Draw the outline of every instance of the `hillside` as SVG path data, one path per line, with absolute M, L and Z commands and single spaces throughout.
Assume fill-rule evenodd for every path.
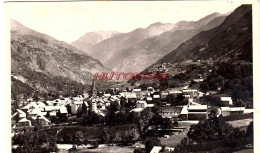
M 217 26 L 224 21 L 225 15 L 217 13 L 213 13 L 197 21 L 182 21 L 175 24 L 157 22 L 143 29 L 141 28 L 135 30 L 128 33 L 121 34 L 105 40 L 99 43 L 88 49 L 87 53 L 95 58 L 99 59 L 103 63 L 108 67 L 114 71 L 121 72 L 139 72 L 143 70 L 148 66 L 155 61 L 159 59 L 177 47 L 183 42 L 202 31 L 208 30 L 213 28 Z
M 223 95 L 231 96 L 234 102 L 235 106 L 245 106 L 249 108 L 253 108 L 253 74 L 252 51 L 252 5 L 242 5 L 235 10 L 234 12 L 227 16 L 224 22 L 217 27 L 210 30 L 201 32 L 190 39 L 183 43 L 177 48 L 159 60 L 154 64 L 147 68 L 144 72 L 150 71 L 161 65 L 171 65 L 166 67 L 166 70 L 169 74 L 169 78 L 166 86 L 175 87 L 186 85 L 199 89 L 204 92 L 210 91 L 214 91 Z M 218 97 L 218 95 L 214 96 L 208 96 L 205 101 L 214 103 Z M 193 79 L 197 79 L 202 77 L 203 81 L 199 83 L 192 82 Z
M 83 52 L 68 44 L 64 42 L 56 40 L 53 38 L 30 29 L 22 25 L 16 21 L 12 20 L 11 23 L 11 60 L 12 84 L 12 92 L 16 92 L 16 95 L 23 94 L 16 90 L 20 88 L 22 92 L 24 87 L 30 88 L 37 92 L 43 93 L 52 91 L 57 92 L 64 90 L 68 87 L 73 88 L 83 88 L 86 84 L 90 84 L 94 73 L 99 72 L 105 72 L 110 71 L 108 68 L 104 67 L 101 62 L 89 56 Z
M 182 61 L 189 59 L 196 60 L 203 59 L 207 59 L 211 58 L 215 60 L 225 58 L 231 58 L 243 60 L 252 61 L 252 9 L 250 5 L 243 5 L 238 8 L 232 13 L 228 16 L 222 24 L 217 27 L 207 31 L 204 31 L 200 33 L 183 43 L 177 48 L 156 62 L 156 64 L 163 63 L 174 63 Z
M 173 49 L 177 48 L 181 43 L 189 39 L 193 36 L 199 33 L 199 32 L 208 30 L 213 28 L 217 26 L 223 22 L 226 16 L 221 16 L 221 14 L 215 13 L 205 17 L 198 21 L 193 21 L 189 22 L 183 21 L 177 23 L 171 31 L 164 32 L 163 34 L 145 40 L 132 47 L 125 49 L 115 55 L 106 62 L 106 65 L 115 71 L 139 72 L 143 70 L 152 63 L 157 60 L 161 58 L 168 53 Z M 120 62 L 120 65 L 116 64 Z
M 115 31 L 98 31 L 96 32 L 89 32 L 85 34 L 85 35 L 81 37 L 77 40 L 71 43 L 71 45 L 85 52 L 86 54 L 88 50 L 88 49 L 102 41 L 115 36 L 120 35 L 120 33 Z
M 105 40 L 95 45 L 88 50 L 87 53 L 95 58 L 96 58 L 106 65 L 108 60 L 112 57 L 117 54 L 123 50 L 131 47 L 134 46 L 139 43 L 148 38 L 150 38 L 161 34 L 172 29 L 174 25 L 169 23 L 158 23 L 160 22 L 152 24 L 150 26 L 144 29 L 142 28 L 136 29 L 128 33 L 124 33 L 114 37 Z M 118 63 L 119 65 L 122 63 Z

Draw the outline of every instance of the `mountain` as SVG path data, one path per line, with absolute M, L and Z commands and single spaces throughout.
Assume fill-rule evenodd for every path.
M 115 31 L 99 31 L 95 32 L 91 32 L 87 33 L 83 36 L 81 37 L 77 40 L 71 43 L 71 45 L 87 53 L 87 50 L 93 46 L 104 40 L 115 36 L 120 35 L 120 33 Z
M 33 91 L 36 91 L 41 93 L 46 92 L 55 91 L 57 92 L 63 90 L 68 87 L 74 86 L 76 88 L 82 87 L 86 84 L 90 84 L 94 74 L 97 72 L 107 72 L 111 70 L 105 67 L 104 67 L 102 63 L 96 59 L 89 56 L 85 53 L 66 43 L 55 39 L 46 35 L 33 30 L 26 27 L 14 20 L 11 20 L 11 61 L 12 83 L 12 92 L 19 94 L 18 88 L 21 92 L 24 91 L 24 87 L 29 88 Z
M 226 18 L 220 25 L 210 30 L 201 32 L 183 43 L 178 47 L 149 67 L 144 72 L 158 71 L 162 72 L 166 71 L 169 75 L 168 81 L 160 82 L 160 88 L 173 88 L 183 86 L 188 86 L 193 89 L 198 89 L 203 92 L 214 91 L 218 94 L 209 95 L 203 97 L 198 101 L 203 104 L 209 104 L 213 106 L 222 106 L 216 101 L 220 98 L 218 97 L 223 95 L 232 97 L 234 106 L 239 107 L 253 108 L 253 74 L 252 51 L 252 5 L 241 5 L 230 14 Z M 142 87 L 148 87 L 152 85 L 148 83 L 146 84 L 141 84 Z M 198 82 L 193 79 L 199 80 L 198 78 L 202 78 L 202 82 Z
M 104 64 L 115 71 L 138 72 L 143 70 L 155 61 L 161 58 L 168 53 L 179 46 L 183 42 L 202 31 L 205 31 L 213 28 L 217 26 L 223 22 L 226 16 L 222 15 L 218 13 L 214 13 L 207 16 L 197 21 L 183 21 L 176 23 L 170 31 L 167 31 L 159 35 L 146 39 L 142 41 L 137 44 L 130 47 L 122 50 L 116 54 L 115 54 Z
M 195 36 L 183 43 L 177 48 L 156 62 L 156 64 L 163 63 L 174 63 L 190 59 L 194 60 L 207 59 L 211 58 L 215 60 L 228 59 L 230 58 L 243 60 L 252 61 L 252 9 L 251 5 L 243 5 L 238 7 L 234 12 L 227 16 L 224 22 L 218 26 L 210 30 L 201 32 Z
M 103 63 L 106 64 L 109 59 L 123 50 L 127 48 L 129 48 L 139 43 L 148 38 L 150 38 L 161 34 L 172 29 L 174 25 L 175 24 L 165 23 L 161 23 L 157 22 L 159 23 L 155 23 L 144 29 L 142 28 L 137 29 L 128 33 L 124 33 L 114 37 L 105 40 L 95 45 L 88 50 L 87 53 L 91 56 L 98 59 L 99 60 Z M 120 67 L 120 63 L 118 63 L 119 65 Z

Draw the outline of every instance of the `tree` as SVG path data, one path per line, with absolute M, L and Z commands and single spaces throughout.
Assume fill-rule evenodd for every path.
M 54 136 L 47 136 L 47 134 L 43 132 L 39 131 L 31 132 L 32 131 L 27 131 L 23 134 L 19 134 L 16 138 L 16 139 L 18 138 L 19 142 L 18 143 L 19 144 L 17 148 L 12 150 L 12 152 L 17 153 L 40 153 L 53 152 L 57 152 L 58 150 L 56 143 L 56 140 Z M 21 137 L 19 140 L 18 136 L 19 137 Z M 14 141 L 16 141 L 17 144 L 17 140 Z
M 182 146 L 186 146 L 186 145 L 188 141 L 187 137 L 186 137 L 182 139 L 181 144 Z
M 145 143 L 145 148 L 147 153 L 151 153 L 150 152 L 154 146 L 161 146 L 161 143 L 160 139 L 153 137 L 149 138 L 148 138 Z
M 198 124 L 194 125 L 191 126 L 189 131 L 188 132 L 187 137 L 188 135 L 189 140 L 199 142 L 209 141 L 220 140 L 226 140 L 231 139 L 238 138 L 238 135 L 235 135 L 239 132 L 229 124 L 224 122 L 226 121 L 221 117 L 210 117 L 208 120 L 204 121 L 200 121 Z
M 162 120 L 161 127 L 163 130 L 167 129 L 171 129 L 173 126 L 171 119 L 167 118 L 163 118 Z
M 144 150 L 140 148 L 136 148 L 134 151 L 134 153 L 145 153 L 145 150 Z
M 251 121 L 247 128 L 246 135 L 251 138 L 253 138 L 253 131 L 254 133 L 253 128 L 253 121 Z
M 178 127 L 178 123 L 177 119 L 174 119 L 173 125 L 174 127 Z
M 140 132 L 141 133 L 143 134 L 144 132 L 145 134 L 149 126 L 149 122 L 151 118 L 152 119 L 154 115 L 153 113 L 147 110 L 143 110 L 140 114 L 140 117 L 136 124 L 137 124 L 138 127 Z
M 93 140 L 95 141 L 91 141 L 90 144 L 92 147 L 93 148 L 98 148 L 99 144 L 97 140 Z

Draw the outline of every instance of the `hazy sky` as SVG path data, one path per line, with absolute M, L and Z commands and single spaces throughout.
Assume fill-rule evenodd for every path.
M 87 2 L 26 2 L 6 3 L 5 6 L 7 8 L 5 13 L 22 24 L 30 28 L 48 35 L 60 40 L 70 43 L 76 40 L 87 32 L 105 30 L 109 30 L 123 32 L 128 32 L 138 28 L 144 28 L 155 22 L 170 23 L 175 23 L 182 20 L 192 21 L 193 20 L 197 20 L 207 15 L 215 12 L 226 13 L 238 7 L 241 4 L 216 1 L 191 2 L 161 1 L 145 1 L 141 2 L 131 1 L 116 2 L 100 1 L 98 2 L 91 1 Z

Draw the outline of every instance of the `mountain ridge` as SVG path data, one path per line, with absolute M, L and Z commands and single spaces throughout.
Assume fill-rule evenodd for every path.
M 154 37 L 148 38 L 135 45 L 128 48 L 124 49 L 111 57 L 105 64 L 113 70 L 116 71 L 139 72 L 143 70 L 151 64 L 155 60 L 159 59 L 168 53 L 173 49 L 179 46 L 178 45 L 187 40 L 198 33 L 204 30 L 208 30 L 218 25 L 223 22 L 226 16 L 224 16 L 218 13 L 213 13 L 197 21 L 187 22 L 189 21 L 181 21 L 174 25 L 171 31 L 167 31 L 159 35 Z M 180 25 L 186 24 L 184 28 Z
M 111 70 L 107 68 L 99 61 L 88 55 L 82 51 L 62 41 L 59 41 L 47 35 L 38 32 L 24 26 L 15 20 L 11 20 L 11 64 L 12 80 L 16 81 L 18 85 L 26 84 L 40 92 L 46 92 L 51 90 L 60 90 L 63 83 L 65 85 L 74 84 L 74 86 L 83 86 L 89 84 L 90 86 L 94 74 L 98 72 L 110 72 Z M 28 81 L 18 83 L 17 77 Z M 60 89 L 56 86 L 59 85 Z M 16 88 L 12 86 L 12 89 Z M 23 88 L 15 86 L 17 88 Z

